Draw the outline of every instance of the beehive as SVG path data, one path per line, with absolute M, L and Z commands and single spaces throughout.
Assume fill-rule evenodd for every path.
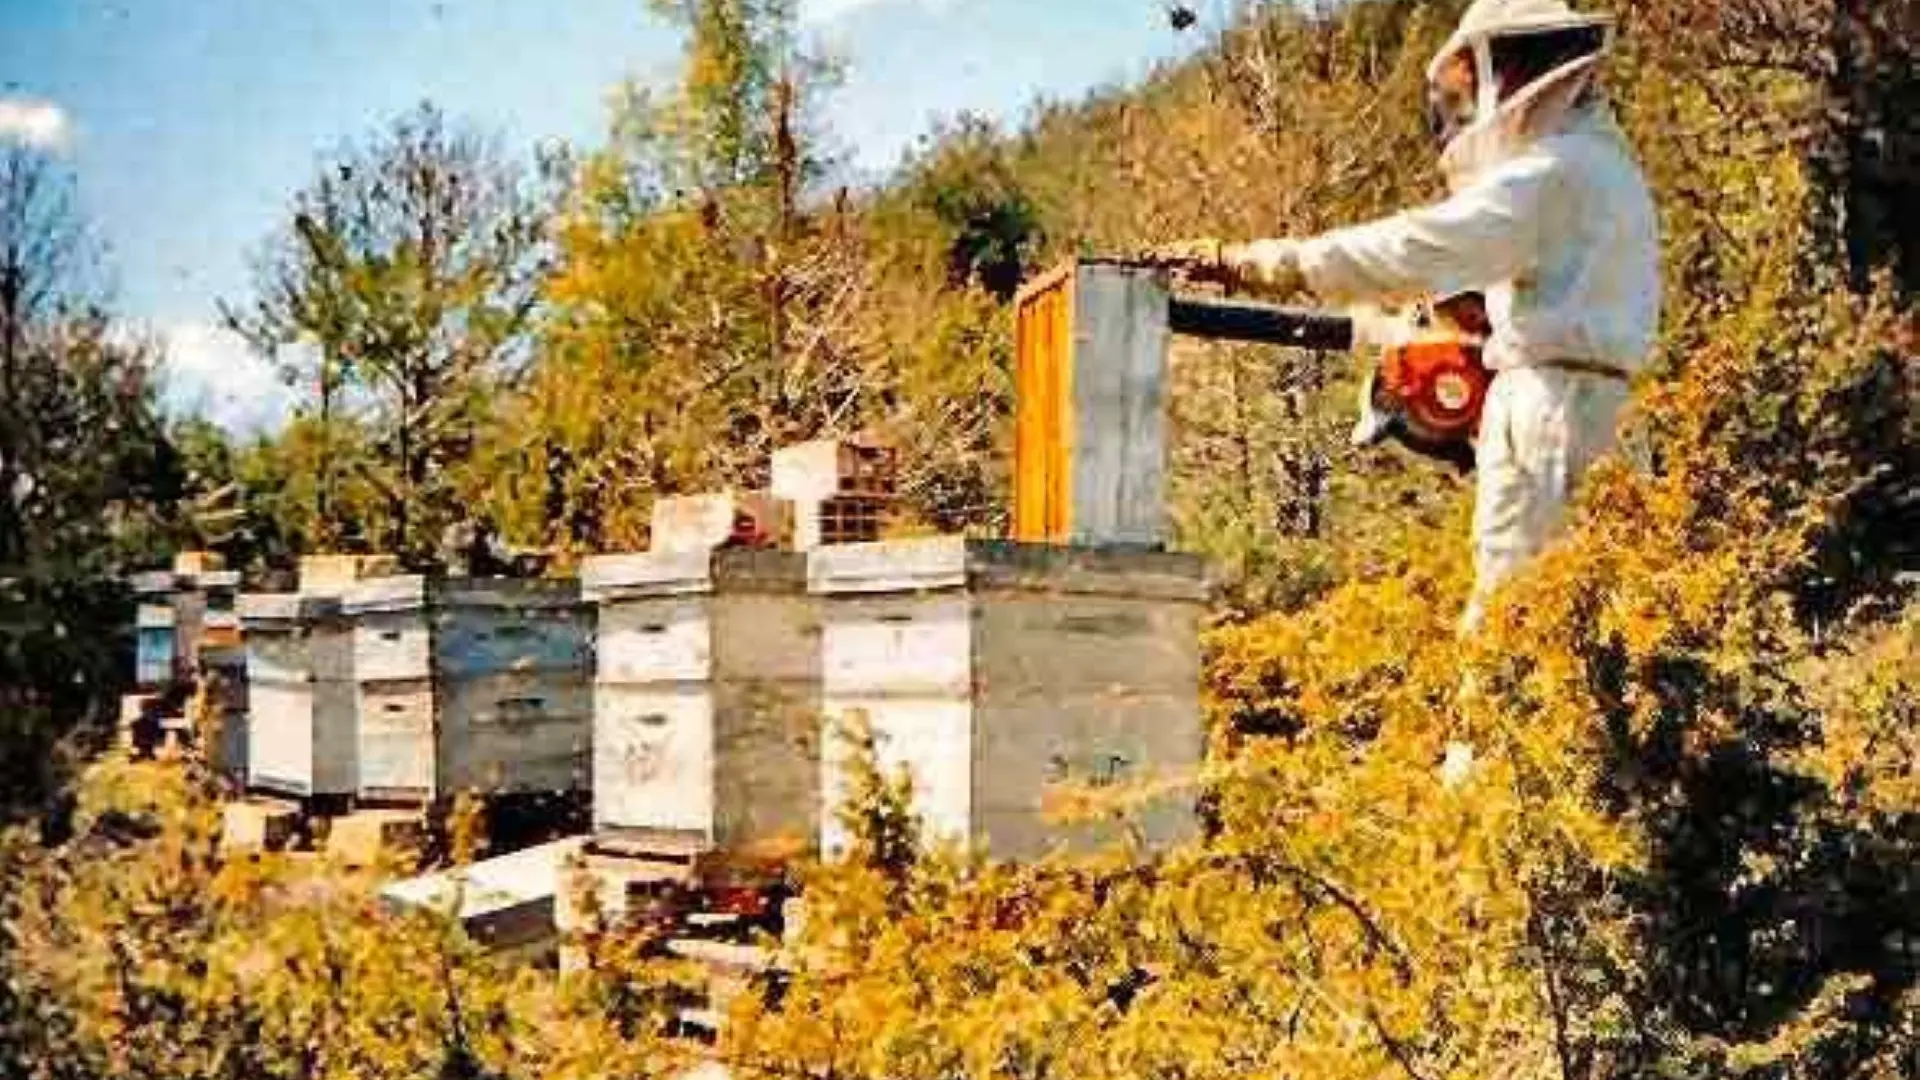
M 586 785 L 591 712 L 592 613 L 581 605 L 577 582 L 500 579 L 444 580 L 399 576 L 362 581 L 345 591 L 342 607 L 352 625 L 352 662 L 356 688 L 358 797 L 372 801 L 424 802 L 466 791 L 484 795 L 579 791 Z
M 246 779 L 251 790 L 307 798 L 352 796 L 356 789 L 356 713 L 351 634 L 337 599 L 289 594 L 253 594 L 240 597 L 240 613 L 245 629 L 249 716 Z
M 211 769 L 237 787 L 245 787 L 249 770 L 251 732 L 247 651 L 241 641 L 239 616 L 230 612 L 216 617 L 233 628 L 218 639 L 204 640 L 200 652 L 199 688 L 211 713 L 203 718 L 213 730 L 202 729 L 197 736 L 204 740 L 202 748 Z
M 817 733 L 819 680 L 816 622 L 806 590 L 806 557 L 792 552 L 740 550 L 689 554 L 656 553 L 592 558 L 582 570 L 586 595 L 597 605 L 599 630 L 594 723 L 594 820 L 597 831 L 627 831 L 674 845 L 735 850 L 761 842 L 797 839 L 803 848 L 811 840 L 818 799 Z
M 1154 272 L 1112 263 L 1075 261 L 1037 279 L 1019 294 L 1016 303 L 1016 434 L 1013 538 L 1024 542 L 1157 548 L 1166 542 L 1165 479 L 1165 385 L 1169 298 L 1163 282 Z
M 238 644 L 238 623 L 234 613 L 240 579 L 239 573 L 217 569 L 217 556 L 206 553 L 185 553 L 176 559 L 176 587 L 171 596 L 175 622 L 175 677 L 192 676 L 200 670 L 202 647 Z M 181 568 L 212 567 L 195 570 Z
M 1055 548 L 947 537 L 822 549 L 810 555 L 810 589 L 821 596 L 823 711 L 830 728 L 841 732 L 862 716 L 871 728 L 879 761 L 888 771 L 904 768 L 913 780 L 916 809 L 932 836 L 984 849 L 995 858 L 1030 859 L 1060 844 L 1080 848 L 1112 842 L 1119 835 L 1103 823 L 1058 824 L 1048 820 L 1051 802 L 1068 790 L 1105 787 L 1140 795 L 1151 785 L 1169 784 L 1158 798 L 1143 799 L 1137 819 L 1150 846 L 1178 840 L 1192 829 L 1191 790 L 1177 786 L 1198 767 L 1203 741 L 1199 703 L 1198 624 L 1208 592 L 1201 561 L 1182 555 Z M 831 853 L 846 843 L 837 812 L 848 792 L 848 739 L 829 733 L 823 747 L 822 846 Z
M 143 688 L 159 688 L 172 681 L 175 674 L 176 652 L 176 620 L 172 604 L 164 599 L 160 602 L 141 602 L 136 610 L 136 684 Z

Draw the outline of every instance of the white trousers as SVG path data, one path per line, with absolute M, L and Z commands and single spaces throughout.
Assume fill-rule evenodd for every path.
M 1473 532 L 1476 578 L 1474 591 L 1461 625 L 1463 633 L 1478 630 L 1493 592 L 1547 546 L 1564 521 L 1569 503 L 1590 466 L 1617 446 L 1620 415 L 1630 395 L 1626 380 L 1550 367 L 1528 367 L 1500 371 L 1495 375 L 1485 407 L 1477 447 L 1477 482 Z

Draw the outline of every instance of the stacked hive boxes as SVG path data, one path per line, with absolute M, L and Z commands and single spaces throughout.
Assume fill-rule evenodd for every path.
M 816 728 L 820 698 L 815 619 L 806 589 L 806 556 L 782 551 L 725 550 L 604 557 L 588 560 L 583 572 L 585 595 L 597 605 L 599 626 L 594 736 L 594 822 L 597 830 L 655 838 L 675 847 L 740 851 L 756 845 L 809 837 L 817 800 Z
M 345 800 L 356 790 L 355 691 L 351 663 L 351 635 L 337 598 L 288 594 L 262 594 L 241 597 L 240 610 L 245 629 L 251 719 L 247 774 L 249 787 L 255 791 L 310 800 Z
M 132 582 L 136 600 L 136 684 L 145 691 L 163 688 L 175 678 L 176 638 L 176 619 L 173 606 L 175 579 L 170 571 L 157 571 L 136 575 Z
M 197 735 L 205 741 L 204 749 L 211 767 L 237 785 L 245 785 L 251 734 L 246 653 L 237 601 L 241 577 L 237 571 L 206 570 L 189 579 L 195 584 L 200 627 L 192 653 L 203 715 L 197 718 L 203 725 Z
M 351 621 L 358 722 L 357 795 L 362 801 L 423 804 L 464 791 L 489 795 L 573 792 L 586 787 L 591 719 L 591 612 L 581 606 L 577 583 L 502 579 L 442 581 L 414 575 L 361 581 L 345 592 L 342 608 Z
M 1069 825 L 1050 820 L 1053 799 L 1067 790 L 1126 786 L 1140 802 L 1131 815 L 1148 846 L 1162 846 L 1188 835 L 1193 826 L 1191 782 L 1204 748 L 1199 706 L 1198 625 L 1208 593 L 1202 562 L 1195 557 L 969 541 L 955 537 L 820 549 L 811 555 L 810 588 L 822 598 L 823 703 L 828 723 L 856 731 L 863 717 L 881 765 L 911 774 L 916 808 L 934 837 L 982 848 L 995 858 L 1035 858 L 1059 842 L 1081 847 L 1114 842 L 1119 834 L 1100 821 Z M 836 810 L 848 795 L 847 739 L 829 736 L 825 742 L 821 846 L 831 853 L 846 843 Z

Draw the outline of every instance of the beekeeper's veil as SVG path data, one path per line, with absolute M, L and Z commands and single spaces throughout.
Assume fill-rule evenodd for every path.
M 1443 145 L 1442 168 L 1453 187 L 1465 186 L 1485 170 L 1515 156 L 1544 133 L 1555 130 L 1569 110 L 1587 99 L 1612 40 L 1612 18 L 1576 11 L 1562 0 L 1476 0 L 1465 13 L 1459 26 L 1429 65 L 1429 122 Z M 1474 87 L 1468 100 L 1451 100 L 1441 92 L 1441 72 L 1458 57 L 1471 65 Z

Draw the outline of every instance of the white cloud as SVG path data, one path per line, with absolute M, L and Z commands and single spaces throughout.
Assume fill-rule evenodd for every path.
M 185 322 L 161 325 L 153 330 L 166 351 L 162 369 L 164 406 L 173 414 L 201 416 L 236 434 L 246 435 L 272 430 L 289 418 L 294 398 L 270 364 L 254 354 L 243 339 L 222 327 L 205 323 Z
M 859 10 L 884 4 L 906 2 L 934 8 L 943 6 L 948 0 L 800 0 L 799 15 L 802 21 L 818 24 L 835 22 Z
M 61 149 L 69 144 L 72 133 L 72 125 L 66 111 L 53 102 L 19 97 L 0 97 L 0 141 L 19 141 L 28 145 L 50 150 Z

